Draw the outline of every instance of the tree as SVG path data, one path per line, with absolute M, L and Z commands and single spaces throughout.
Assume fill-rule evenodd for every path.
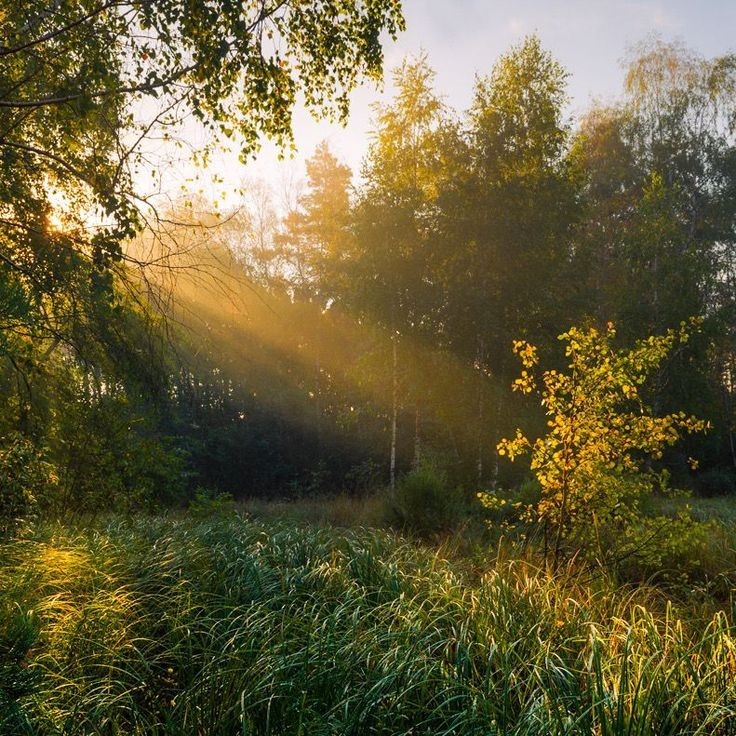
M 694 313 L 706 318 L 703 330 L 666 368 L 659 378 L 660 390 L 655 400 L 664 409 L 681 406 L 714 420 L 717 428 L 702 445 L 714 461 L 733 463 L 730 409 L 723 378 L 731 362 L 734 303 L 733 267 L 736 164 L 733 129 L 736 106 L 736 57 L 729 55 L 707 60 L 681 45 L 652 38 L 634 48 L 628 60 L 624 100 L 617 106 L 593 109 L 582 122 L 572 147 L 571 160 L 584 184 L 585 215 L 574 242 L 573 263 L 582 311 L 595 316 L 601 325 L 611 319 L 619 325 L 621 337 L 632 343 L 635 339 L 674 327 Z
M 298 200 L 296 208 L 287 214 L 281 239 L 288 250 L 293 271 L 291 281 L 297 293 L 303 296 L 318 295 L 323 303 L 334 293 L 343 260 L 349 251 L 351 216 L 350 190 L 352 174 L 350 168 L 339 162 L 326 143 L 322 141 L 306 164 L 307 180 L 307 190 Z
M 155 398 L 166 394 L 167 373 L 150 348 L 161 344 L 162 332 L 156 318 L 144 319 L 151 306 L 140 269 L 149 265 L 129 243 L 146 226 L 159 240 L 157 263 L 166 261 L 160 229 L 172 225 L 138 189 L 141 175 L 149 172 L 149 141 L 172 141 L 192 119 L 215 135 L 215 143 L 233 137 L 245 157 L 257 148 L 261 135 L 269 135 L 282 145 L 291 143 L 291 116 L 298 89 L 311 110 L 345 119 L 350 91 L 359 80 L 381 75 L 383 30 L 393 37 L 404 26 L 399 4 L 394 1 L 296 3 L 218 0 L 204 3 L 181 0 L 53 0 L 25 3 L 0 0 L 0 371 L 0 382 L 11 390 L 0 423 L 4 431 L 18 429 L 38 444 L 55 441 L 60 448 L 69 447 L 57 419 L 79 408 L 99 417 L 113 409 L 117 418 L 108 428 L 140 427 L 141 415 L 156 417 Z M 57 403 L 67 399 L 69 412 Z
M 444 140 L 453 134 L 444 105 L 433 89 L 434 72 L 423 55 L 415 60 L 407 60 L 394 71 L 395 97 L 390 106 L 376 106 L 376 127 L 363 170 L 365 182 L 359 193 L 356 205 L 352 246 L 342 266 L 342 288 L 337 300 L 361 318 L 367 318 L 389 331 L 391 353 L 384 361 L 390 365 L 391 438 L 390 443 L 390 481 L 393 488 L 396 478 L 399 407 L 403 397 L 414 403 L 414 462 L 418 461 L 421 445 L 421 387 L 415 381 L 413 395 L 406 397 L 412 381 L 401 381 L 408 365 L 401 353 L 401 340 L 410 337 L 419 338 L 433 333 L 440 289 L 429 267 L 429 250 L 439 182 L 444 173 L 442 155 Z
M 496 440 L 504 412 L 505 386 L 509 373 L 505 352 L 513 337 L 523 334 L 545 341 L 560 331 L 569 288 L 564 284 L 570 234 L 578 214 L 576 185 L 565 157 L 570 128 L 564 118 L 567 73 L 534 35 L 499 58 L 490 75 L 477 80 L 474 99 L 468 116 L 469 132 L 467 147 L 458 151 L 466 164 L 441 197 L 443 209 L 452 213 L 443 228 L 449 244 L 444 277 L 448 287 L 443 324 L 453 349 L 478 366 L 479 381 L 477 422 L 478 450 L 478 481 L 482 482 L 484 449 L 490 424 Z M 494 405 L 487 408 L 482 386 L 495 378 Z
M 499 453 L 513 460 L 520 454 L 531 452 L 531 466 L 542 489 L 541 499 L 531 510 L 531 518 L 544 528 L 545 551 L 556 567 L 564 556 L 580 550 L 592 553 L 602 560 L 621 553 L 621 541 L 641 519 L 641 502 L 656 486 L 656 477 L 642 469 L 645 458 L 661 459 L 665 448 L 674 445 L 684 433 L 703 431 L 707 423 L 681 412 L 656 417 L 643 398 L 647 379 L 657 370 L 676 345 L 683 345 L 689 340 L 692 326 L 684 323 L 678 329 L 639 341 L 630 349 L 615 348 L 616 331 L 610 323 L 605 332 L 572 328 L 558 338 L 566 343 L 565 355 L 570 359 L 567 372 L 548 370 L 542 373 L 541 402 L 547 417 L 547 432 L 532 442 L 518 428 L 514 438 L 501 440 L 498 447 Z M 512 387 L 527 395 L 538 388 L 533 371 L 538 363 L 536 347 L 524 341 L 515 341 L 514 350 L 524 368 Z
M 556 302 L 562 297 L 559 280 L 567 253 L 567 241 L 575 215 L 575 188 L 564 156 L 569 136 L 569 127 L 563 116 L 566 95 L 567 73 L 534 35 L 499 59 L 489 78 L 478 80 L 470 116 L 476 192 L 485 217 L 479 218 L 477 238 L 482 257 L 480 272 L 489 292 L 499 298 L 493 309 L 495 328 L 502 330 L 503 338 L 517 334 L 522 321 L 535 333 L 544 335 L 554 322 Z M 547 285 L 544 296 L 537 287 L 543 279 Z
M 224 230 L 225 240 L 232 252 L 241 263 L 253 283 L 271 287 L 282 284 L 286 276 L 284 272 L 287 260 L 279 241 L 280 218 L 274 202 L 273 191 L 265 180 L 251 179 L 243 184 L 243 199 L 237 211 L 230 216 L 219 230 Z
M 75 290 L 70 283 L 86 265 L 101 288 L 110 289 L 109 272 L 127 258 L 120 243 L 137 231 L 151 214 L 135 190 L 135 177 L 145 165 L 144 140 L 157 135 L 166 135 L 189 115 L 225 136 L 238 135 L 244 156 L 255 149 L 263 133 L 283 144 L 290 141 L 291 114 L 298 88 L 312 109 L 346 117 L 349 93 L 360 77 L 379 77 L 383 53 L 379 36 L 384 28 L 393 36 L 404 26 L 398 2 L 383 0 L 366 5 L 326 1 L 315 4 L 240 2 L 189 3 L 182 0 L 61 0 L 28 6 L 3 0 L 0 6 L 3 43 L 0 50 L 0 155 L 2 226 L 0 237 L 3 293 L 24 295 L 28 307 L 15 309 L 14 317 L 31 319 L 31 312 L 49 333 L 60 331 L 53 311 L 32 308 L 38 292 L 58 302 Z

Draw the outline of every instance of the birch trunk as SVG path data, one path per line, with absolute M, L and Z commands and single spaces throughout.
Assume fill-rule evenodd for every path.
M 396 480 L 396 458 L 397 436 L 398 400 L 398 365 L 397 342 L 396 330 L 392 330 L 392 405 L 391 428 L 390 463 L 390 488 L 393 494 L 395 490 Z
M 478 393 L 477 418 L 478 422 L 477 433 L 477 482 L 479 487 L 482 487 L 484 465 L 483 464 L 483 450 L 484 446 L 483 433 L 484 407 L 483 372 L 484 361 L 485 357 L 484 352 L 484 343 L 481 337 L 478 335 L 477 367 L 478 365 Z
M 421 404 L 417 401 L 415 405 L 415 424 L 414 447 L 414 451 L 413 464 L 415 468 L 419 466 L 421 455 Z

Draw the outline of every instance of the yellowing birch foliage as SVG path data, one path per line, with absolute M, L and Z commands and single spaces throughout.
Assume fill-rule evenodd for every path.
M 527 452 L 531 454 L 531 468 L 542 487 L 541 500 L 528 511 L 531 519 L 544 525 L 546 551 L 556 561 L 566 552 L 591 550 L 602 557 L 623 538 L 636 545 L 632 529 L 639 528 L 639 541 L 644 543 L 650 531 L 654 539 L 658 530 L 643 520 L 640 501 L 660 483 L 659 476 L 642 470 L 646 458 L 661 459 L 664 449 L 675 444 L 684 434 L 706 430 L 706 422 L 682 412 L 656 417 L 641 395 L 642 387 L 676 346 L 686 343 L 699 322 L 694 319 L 665 334 L 640 340 L 630 349 L 615 348 L 616 331 L 610 322 L 605 330 L 572 328 L 558 338 L 566 344 L 565 353 L 569 360 L 567 372 L 547 370 L 536 376 L 538 361 L 536 348 L 525 341 L 514 341 L 513 350 L 522 362 L 521 376 L 513 382 L 513 389 L 525 394 L 539 392 L 547 417 L 547 433 L 532 441 L 518 428 L 514 437 L 498 443 L 498 452 L 512 460 Z

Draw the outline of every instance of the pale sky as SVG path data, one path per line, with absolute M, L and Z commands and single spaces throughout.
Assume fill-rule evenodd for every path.
M 593 99 L 612 99 L 620 93 L 623 76 L 621 62 L 629 46 L 656 32 L 665 40 L 680 40 L 707 57 L 736 51 L 736 0 L 515 0 L 403 0 L 407 29 L 395 43 L 387 42 L 385 49 L 386 86 L 382 93 L 368 84 L 353 94 L 350 120 L 346 128 L 312 119 L 303 109 L 295 111 L 294 130 L 298 152 L 293 162 L 279 166 L 274 148 L 267 143 L 254 165 L 241 165 L 236 154 L 218 154 L 213 161 L 213 168 L 225 181 L 215 189 L 203 185 L 212 198 L 226 197 L 247 176 L 262 176 L 276 181 L 303 175 L 303 163 L 320 141 L 327 138 L 334 152 L 358 174 L 371 129 L 371 102 L 391 100 L 390 70 L 407 55 L 425 51 L 437 74 L 436 88 L 450 106 L 461 111 L 470 103 L 475 74 L 487 75 L 498 57 L 529 34 L 534 32 L 569 72 L 570 113 L 574 115 L 585 110 Z M 171 172 L 170 181 L 180 185 L 192 172 Z

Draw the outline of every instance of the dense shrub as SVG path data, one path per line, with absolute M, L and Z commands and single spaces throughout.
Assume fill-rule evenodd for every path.
M 367 459 L 359 463 L 352 466 L 345 475 L 345 483 L 347 488 L 352 492 L 359 494 L 364 494 L 376 489 L 380 484 L 382 469 L 379 463 L 371 459 Z
M 395 495 L 390 504 L 393 524 L 420 535 L 427 535 L 450 529 L 460 521 L 465 511 L 466 504 L 462 491 L 450 484 L 446 472 L 439 467 L 438 463 L 430 459 L 423 459 L 418 466 L 402 477 L 397 485 Z
M 69 513 L 98 513 L 102 511 L 139 511 L 182 502 L 188 477 L 184 455 L 169 438 L 160 433 L 148 416 L 141 413 L 122 396 L 107 396 L 77 407 L 60 418 L 52 446 L 52 454 L 59 471 L 59 495 L 43 498 L 44 504 L 50 513 L 62 515 Z
M 524 368 L 512 387 L 524 394 L 538 393 L 547 418 L 547 429 L 541 436 L 529 438 L 518 428 L 513 438 L 502 439 L 497 448 L 499 455 L 507 455 L 511 461 L 528 452 L 531 456 L 530 467 L 542 488 L 540 501 L 527 507 L 525 517 L 542 531 L 544 556 L 556 566 L 566 559 L 583 555 L 609 567 L 632 555 L 643 558 L 644 564 L 660 563 L 659 549 L 682 534 L 666 519 L 648 519 L 642 509 L 656 491 L 666 489 L 669 472 L 656 473 L 644 464 L 659 461 L 665 451 L 688 433 L 706 431 L 708 423 L 682 411 L 659 416 L 645 400 L 647 385 L 676 346 L 685 345 L 702 320 L 692 320 L 665 334 L 637 341 L 632 348 L 619 348 L 613 323 L 602 332 L 594 328 L 583 330 L 574 327 L 558 337 L 566 343 L 565 357 L 569 361 L 566 370 L 548 369 L 537 378 L 538 355 L 536 347 L 524 341 L 514 341 L 514 349 Z M 687 526 L 686 514 L 677 519 L 679 526 Z M 490 507 L 494 498 L 480 498 Z
M 38 506 L 38 500 L 44 493 L 48 493 L 55 480 L 51 467 L 45 460 L 43 455 L 31 441 L 19 434 L 13 433 L 0 440 L 0 540 L 13 534 L 19 526 L 34 516 Z
M 231 494 L 227 493 L 220 493 L 214 490 L 199 487 L 195 490 L 193 498 L 190 500 L 188 508 L 190 514 L 196 518 L 205 518 L 213 516 L 227 515 L 235 512 L 235 502 Z

